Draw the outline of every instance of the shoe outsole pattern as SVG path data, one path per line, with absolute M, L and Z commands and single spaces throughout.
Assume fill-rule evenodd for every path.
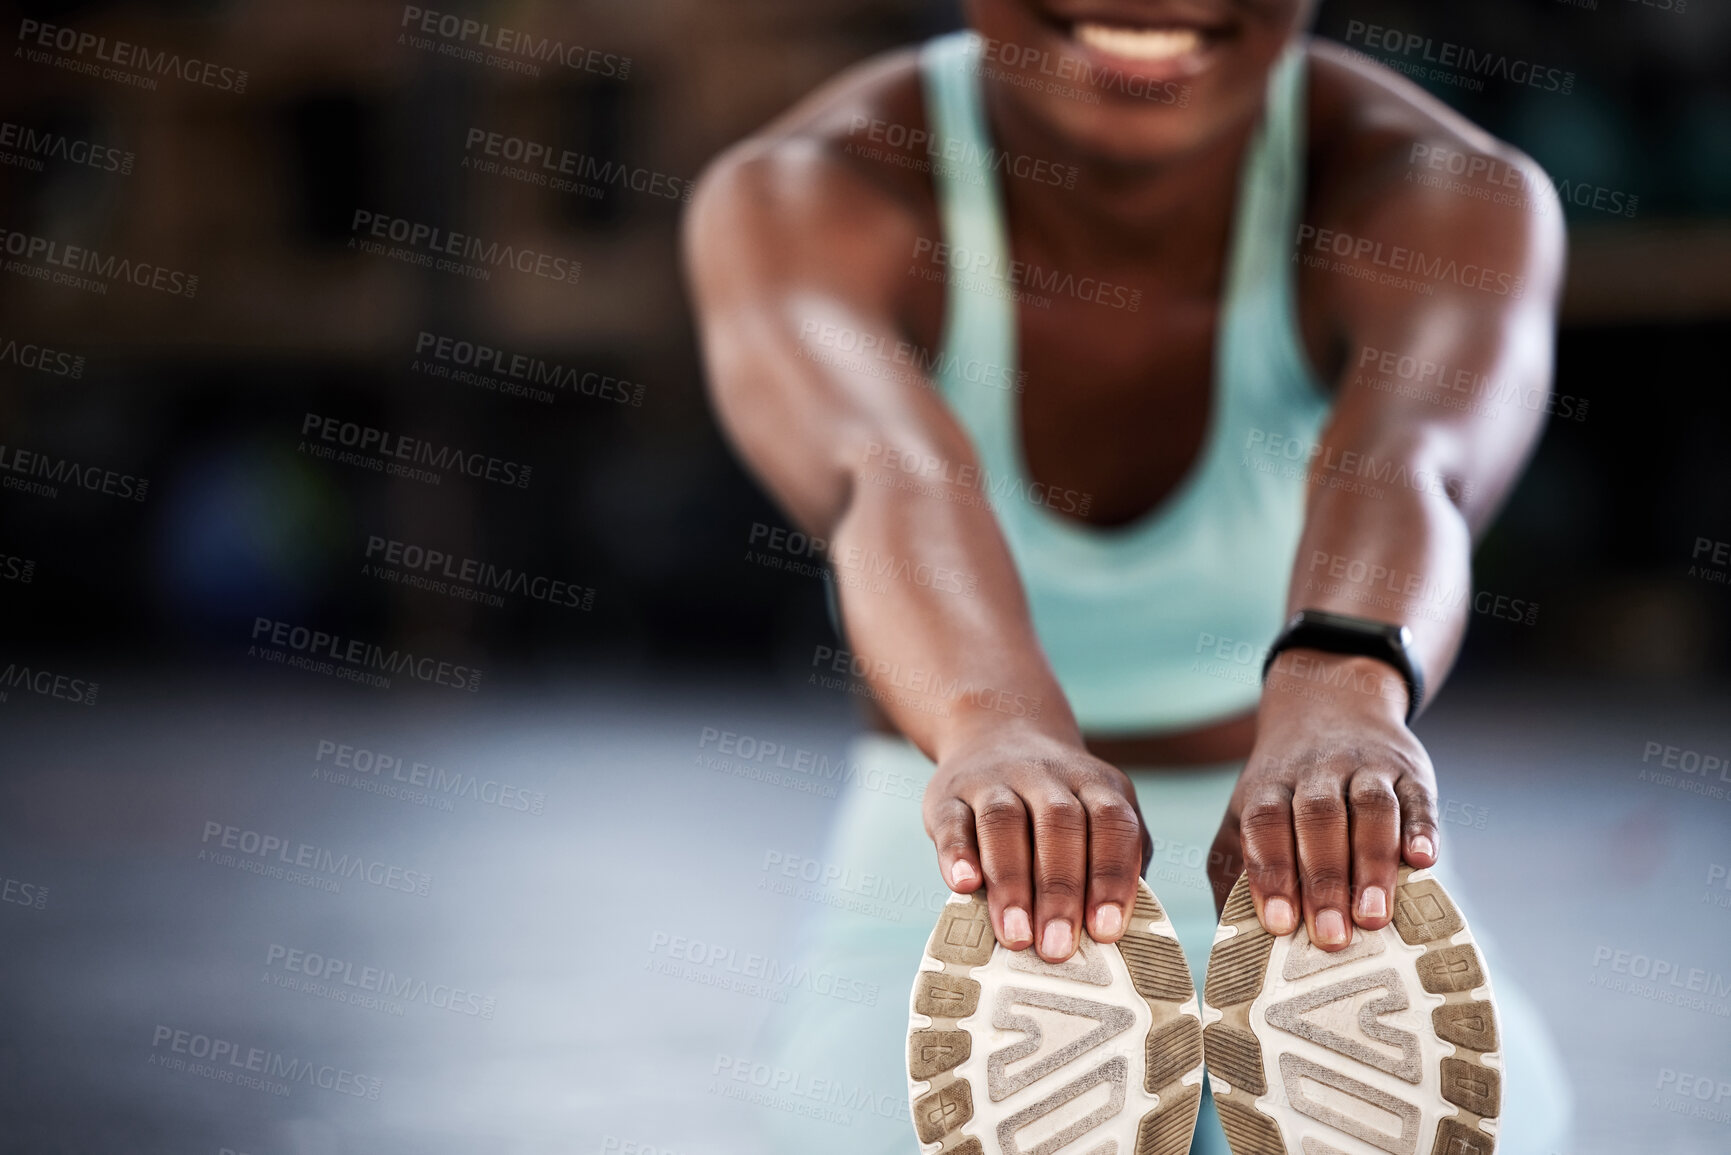
M 1204 984 L 1204 1038 L 1211 1088 L 1233 1155 L 1493 1155 L 1500 1109 L 1502 1069 L 1496 1008 L 1481 957 L 1457 906 L 1430 873 L 1401 868 L 1391 924 L 1375 933 L 1356 930 L 1347 949 L 1329 954 L 1311 946 L 1303 928 L 1282 942 L 1261 929 L 1244 876 L 1239 879 L 1225 905 Z
M 1186 1155 L 1200 1105 L 1203 1053 L 1200 1007 L 1190 971 L 1168 920 L 1147 885 L 1140 883 L 1126 932 L 1117 944 L 1096 944 L 1084 934 L 1079 952 L 1064 964 L 1047 964 L 1030 949 L 1014 953 L 996 945 L 983 893 L 951 897 L 938 918 L 911 995 L 907 1063 L 913 1124 L 925 1155 L 1114 1155 Z

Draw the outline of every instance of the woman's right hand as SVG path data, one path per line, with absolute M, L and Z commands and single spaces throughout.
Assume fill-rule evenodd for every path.
M 1012 951 L 1034 946 L 1047 962 L 1062 962 L 1074 953 L 1085 910 L 1089 933 L 1097 942 L 1115 942 L 1123 933 L 1151 847 L 1130 779 L 1123 772 L 1087 752 L 1078 735 L 1054 734 L 1020 720 L 994 720 L 943 753 L 922 801 L 925 826 L 936 847 L 943 877 L 954 892 L 971 893 L 984 884 L 997 940 Z

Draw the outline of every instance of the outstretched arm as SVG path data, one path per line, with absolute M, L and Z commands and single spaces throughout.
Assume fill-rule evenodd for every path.
M 829 542 L 852 660 L 893 722 L 939 766 L 922 805 L 944 877 L 954 891 L 971 892 L 985 883 L 997 939 L 1012 950 L 1034 945 L 1051 962 L 1070 957 L 1083 922 L 1100 942 L 1120 938 L 1148 848 L 1129 778 L 1091 755 L 1039 645 L 1010 555 L 991 510 L 972 444 L 927 379 L 893 358 L 835 356 L 823 333 L 850 333 L 844 344 L 912 342 L 900 322 L 909 288 L 905 267 L 921 228 L 911 211 L 814 146 L 784 143 L 730 154 L 706 176 L 688 218 L 685 239 L 712 396 L 724 427 L 751 468 L 804 530 Z M 858 567 L 888 576 L 883 582 L 844 581 Z
M 1474 538 L 1490 522 L 1538 440 L 1550 395 L 1553 337 L 1564 250 L 1561 212 L 1541 171 L 1523 158 L 1502 158 L 1522 166 L 1540 203 L 1532 212 L 1409 185 L 1334 229 L 1301 228 L 1297 252 L 1339 263 L 1321 267 L 1346 357 L 1334 413 L 1309 459 L 1307 516 L 1291 579 L 1287 610 L 1319 609 L 1409 626 L 1430 696 L 1443 683 L 1458 651 L 1472 604 L 1470 561 Z M 1259 708 L 1257 741 L 1215 844 L 1213 880 L 1220 901 L 1243 865 L 1264 927 L 1288 934 L 1302 917 L 1312 940 L 1327 950 L 1346 946 L 1351 922 L 1368 930 L 1387 924 L 1398 866 L 1430 867 L 1440 851 L 1434 768 L 1406 723 L 1407 693 L 1395 669 L 1375 659 L 1293 650 L 1282 654 L 1269 674 Z M 1415 285 L 1385 285 L 1348 272 L 1386 272 L 1395 263 Z

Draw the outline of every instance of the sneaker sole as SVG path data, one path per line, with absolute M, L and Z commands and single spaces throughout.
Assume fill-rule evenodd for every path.
M 907 1061 L 912 1119 L 924 1155 L 1049 1155 L 1062 1149 L 1066 1155 L 1183 1155 L 1189 1149 L 1198 1111 L 1203 1073 L 1202 1026 L 1194 983 L 1171 924 L 1145 883 L 1141 883 L 1125 934 L 1117 944 L 1096 944 L 1083 932 L 1078 953 L 1062 964 L 1046 964 L 1031 948 L 1012 953 L 995 942 L 983 893 L 951 896 L 935 925 L 911 994 Z
M 1261 929 L 1245 879 L 1241 877 L 1228 898 L 1210 957 L 1204 993 L 1205 1046 L 1212 1093 L 1233 1155 L 1490 1155 L 1495 1150 L 1502 1075 L 1497 1012 L 1483 961 L 1459 909 L 1429 872 L 1401 868 L 1391 924 L 1373 933 L 1355 929 L 1348 948 L 1331 954 L 1312 946 L 1303 927 L 1280 939 Z

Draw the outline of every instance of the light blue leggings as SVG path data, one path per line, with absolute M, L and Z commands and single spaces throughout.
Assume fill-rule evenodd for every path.
M 785 1100 L 763 1112 L 775 1152 L 792 1155 L 823 1151 L 851 1155 L 918 1155 L 906 1104 L 904 1055 L 908 993 L 938 909 L 948 895 L 921 820 L 918 796 L 934 767 L 904 739 L 870 733 L 855 739 L 849 753 L 856 770 L 819 865 L 805 864 L 781 885 L 813 906 L 800 936 L 799 959 L 812 975 L 833 976 L 811 986 L 848 992 L 847 999 L 801 993 L 774 1013 L 758 1051 L 799 1087 L 830 1087 L 824 1110 Z M 1236 763 L 1180 770 L 1130 771 L 1155 849 L 1146 877 L 1176 927 L 1194 977 L 1201 984 L 1217 920 L 1204 865 L 1241 765 Z M 1559 1054 L 1531 1003 L 1498 967 L 1495 947 L 1474 929 L 1496 988 L 1502 1018 L 1506 1072 L 1499 1155 L 1546 1155 L 1566 1149 L 1570 1096 Z M 1205 1097 L 1191 1155 L 1230 1155 L 1210 1098 Z

